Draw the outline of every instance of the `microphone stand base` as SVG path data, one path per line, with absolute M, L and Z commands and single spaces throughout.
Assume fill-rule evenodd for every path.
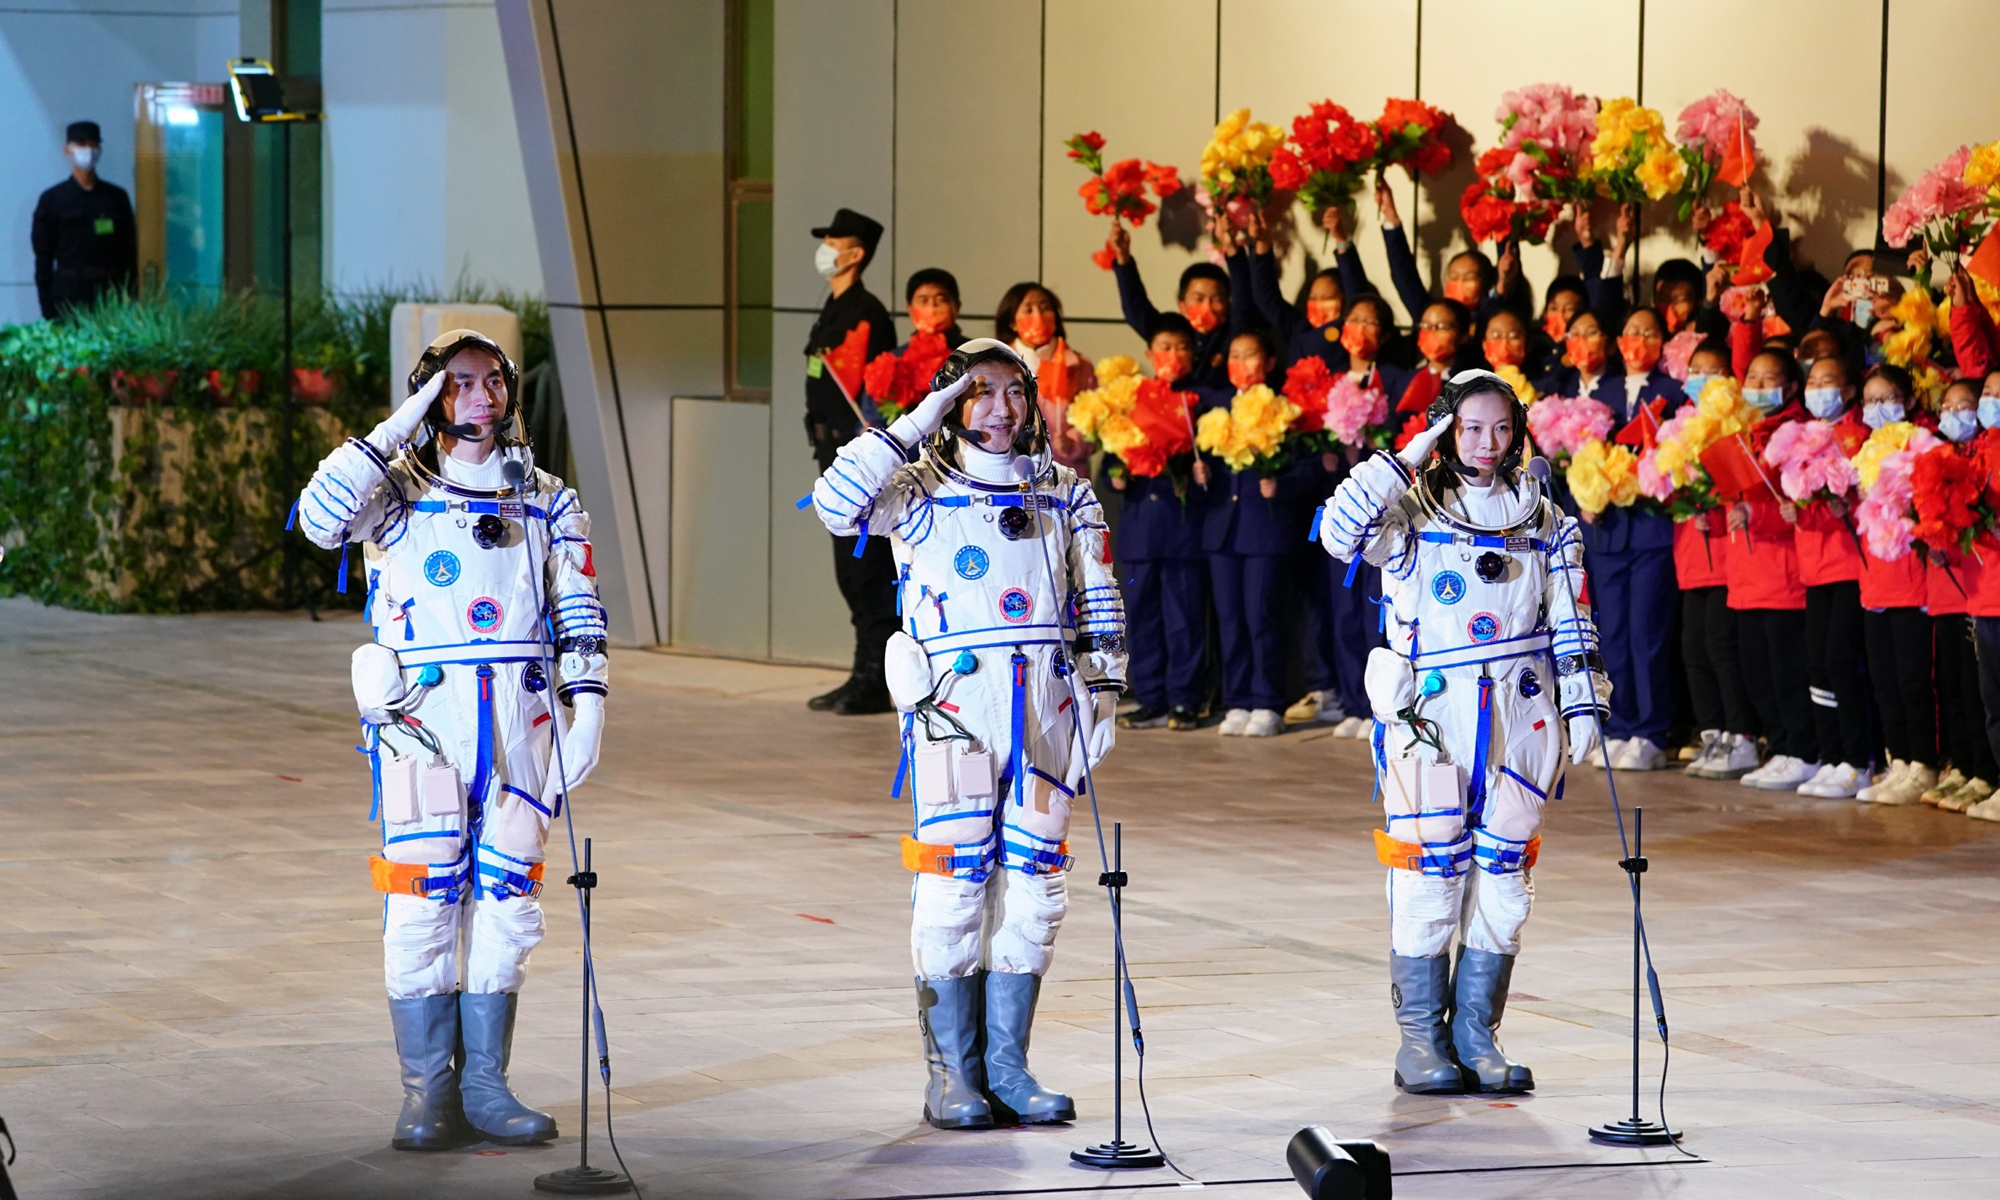
M 1094 1145 L 1085 1149 L 1071 1152 L 1072 1161 L 1085 1166 L 1106 1169 L 1131 1168 L 1157 1168 L 1164 1165 L 1164 1157 L 1149 1147 L 1138 1146 L 1121 1140 Z
M 1601 1144 L 1627 1146 L 1668 1145 L 1680 1141 L 1683 1135 L 1647 1118 L 1628 1118 L 1594 1127 L 1589 1130 L 1590 1139 Z
M 539 1191 L 563 1194 L 588 1195 L 604 1195 L 624 1193 L 633 1190 L 633 1182 L 623 1175 L 596 1167 L 582 1165 L 538 1176 L 534 1180 L 534 1188 Z

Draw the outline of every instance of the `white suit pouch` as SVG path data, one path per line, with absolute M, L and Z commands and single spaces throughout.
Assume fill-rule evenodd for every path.
M 382 820 L 394 824 L 406 824 L 417 821 L 420 817 L 417 777 L 418 765 L 414 755 L 399 755 L 386 750 L 378 752 Z
M 407 693 L 398 657 L 393 650 L 375 642 L 356 647 L 351 658 L 351 683 L 361 717 L 374 724 L 388 724 L 394 719 L 390 709 L 403 701 Z
M 990 811 L 993 803 L 992 760 L 988 752 L 965 750 L 962 742 L 951 740 L 932 741 L 919 735 L 915 743 L 913 779 L 917 824 L 915 836 L 920 842 L 942 845 L 982 844 L 990 835 L 993 827 Z M 985 782 L 981 785 L 979 759 L 984 759 Z
M 457 770 L 450 763 L 437 760 L 423 767 L 418 773 L 418 788 L 424 814 L 435 816 L 462 816 L 464 807 L 464 794 L 460 784 Z
M 908 711 L 930 694 L 933 684 L 928 654 L 917 641 L 904 632 L 899 631 L 892 635 L 886 646 L 884 664 L 886 683 L 893 702 L 899 710 Z
M 1387 647 L 1376 647 L 1369 652 L 1364 675 L 1364 688 L 1375 716 L 1386 724 L 1394 721 L 1396 714 L 1415 703 L 1416 685 L 1413 671 L 1408 660 Z
M 489 808 L 484 820 L 483 840 L 501 853 L 526 862 L 543 861 L 547 827 L 546 818 L 522 797 L 504 792 L 501 802 Z

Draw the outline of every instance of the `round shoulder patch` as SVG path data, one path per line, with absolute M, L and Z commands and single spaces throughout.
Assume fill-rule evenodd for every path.
M 987 573 L 990 563 L 989 556 L 983 548 L 973 545 L 965 545 L 956 551 L 953 561 L 956 573 L 962 578 L 969 580 L 979 579 Z
M 435 586 L 446 587 L 456 582 L 461 572 L 461 565 L 457 556 L 450 551 L 438 550 L 426 557 L 423 569 L 426 580 Z
M 1439 572 L 1432 578 L 1431 587 L 1434 597 L 1440 604 L 1451 605 L 1458 603 L 1466 594 L 1466 585 L 1463 577 L 1455 571 L 1446 570 Z

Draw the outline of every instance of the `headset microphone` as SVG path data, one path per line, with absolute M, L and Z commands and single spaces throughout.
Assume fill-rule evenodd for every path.
M 1547 458 L 1537 456 L 1528 461 L 1525 472 L 1531 477 L 1546 482 L 1551 476 L 1551 468 Z

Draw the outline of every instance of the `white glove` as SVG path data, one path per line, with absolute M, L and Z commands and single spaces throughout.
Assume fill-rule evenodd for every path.
M 561 736 L 561 765 L 564 773 L 558 778 L 555 755 L 551 753 L 549 778 L 544 790 L 544 805 L 554 811 L 552 800 L 566 790 L 574 790 L 586 780 L 599 762 L 604 718 L 604 696 L 593 692 L 580 692 L 573 696 L 574 718 Z
M 1117 695 L 1116 691 L 1107 690 L 1091 695 L 1088 702 L 1079 712 L 1078 737 L 1088 766 L 1094 770 L 1109 753 L 1115 742 L 1116 725 L 1115 714 Z
M 441 393 L 445 382 L 445 371 L 439 371 L 421 388 L 375 428 L 365 439 L 371 446 L 386 457 L 392 455 L 400 444 L 407 442 L 421 443 L 417 436 L 423 425 L 425 415 Z
M 1422 466 L 1429 456 L 1434 445 L 1451 425 L 1454 419 L 1453 415 L 1447 414 L 1414 437 L 1398 455 L 1399 460 L 1413 471 Z
M 946 416 L 953 410 L 961 396 L 973 384 L 973 377 L 967 374 L 941 390 L 931 392 L 913 409 L 897 419 L 888 430 L 903 446 L 913 448 L 926 438 L 940 429 Z
M 1597 748 L 1599 739 L 1598 722 L 1595 715 L 1586 713 L 1571 717 L 1567 722 L 1571 763 L 1580 765 Z

